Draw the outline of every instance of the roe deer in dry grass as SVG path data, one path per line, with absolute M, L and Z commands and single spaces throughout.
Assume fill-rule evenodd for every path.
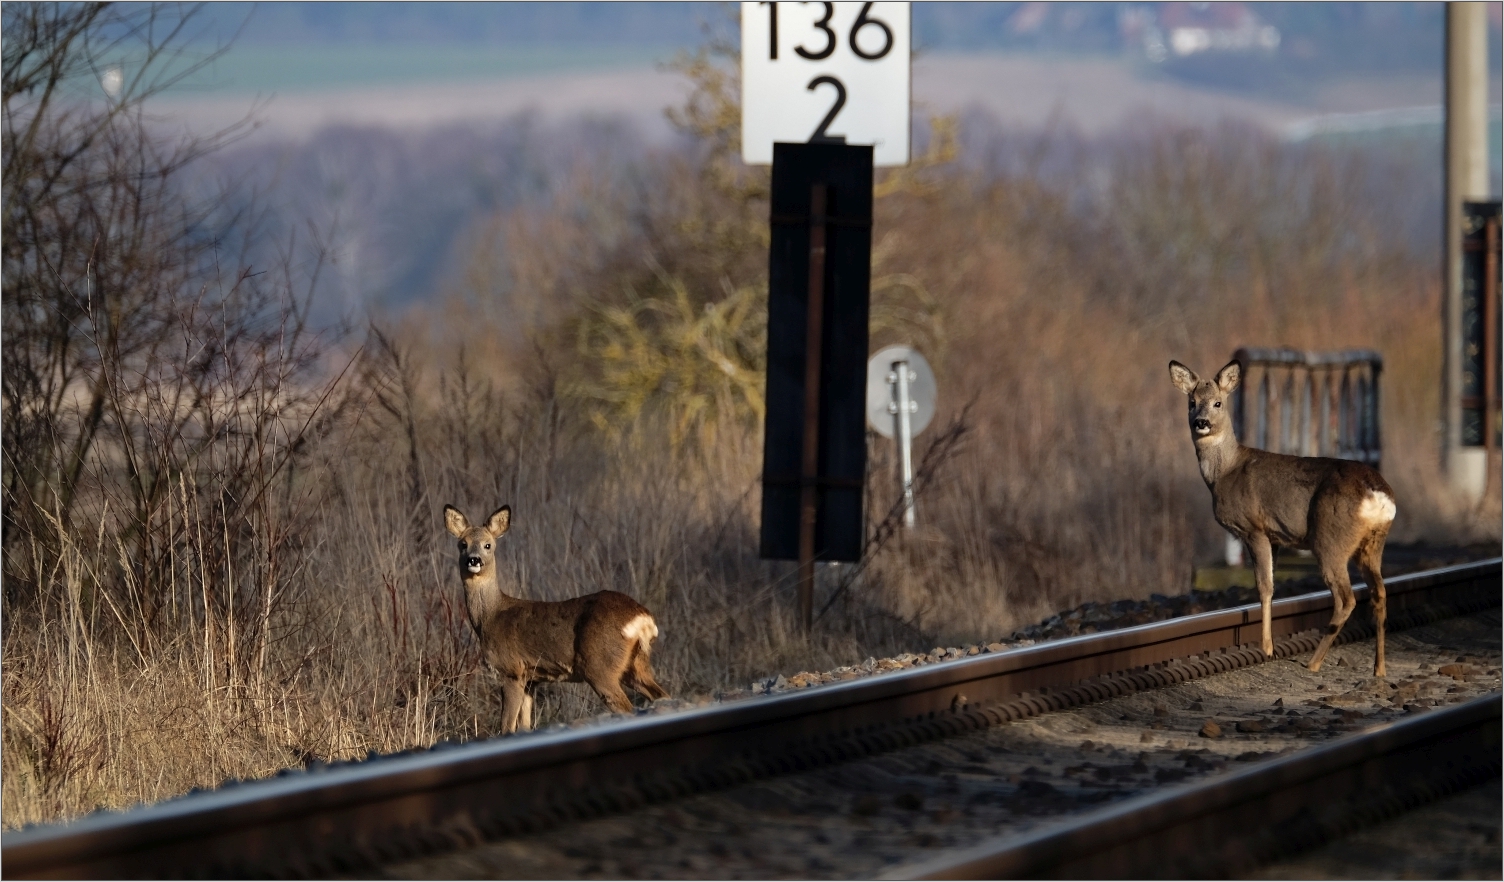
M 535 601 L 511 597 L 500 589 L 495 555 L 497 542 L 510 528 L 510 508 L 504 505 L 476 527 L 453 505 L 445 505 L 445 528 L 458 539 L 459 563 L 469 619 L 481 643 L 484 662 L 502 678 L 502 734 L 532 729 L 533 691 L 537 681 L 585 681 L 614 712 L 631 712 L 632 706 L 623 688 L 631 688 L 652 700 L 669 696 L 655 680 L 650 665 L 650 644 L 659 632 L 651 613 L 627 595 L 608 590 L 558 602 Z
M 1273 545 L 1311 550 L 1334 600 L 1333 616 L 1307 667 L 1317 672 L 1356 603 L 1347 568 L 1354 557 L 1369 586 L 1377 633 L 1375 676 L 1384 676 L 1386 597 L 1380 570 L 1383 547 L 1396 512 L 1393 490 L 1375 468 L 1350 460 L 1286 455 L 1242 446 L 1234 435 L 1228 398 L 1240 381 L 1241 367 L 1236 361 L 1224 366 L 1212 380 L 1203 380 L 1179 362 L 1168 363 L 1173 385 L 1189 396 L 1189 422 L 1201 473 L 1213 496 L 1215 520 L 1251 549 L 1263 614 L 1262 649 L 1267 655 L 1273 652 L 1270 618 L 1273 589 Z

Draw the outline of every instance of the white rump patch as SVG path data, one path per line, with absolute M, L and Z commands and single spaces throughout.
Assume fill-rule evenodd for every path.
M 1396 513 L 1396 506 L 1394 500 L 1388 495 L 1376 490 L 1371 490 L 1361 503 L 1358 512 L 1360 518 L 1371 523 L 1388 523 L 1394 520 Z
M 655 622 L 651 615 L 644 613 L 640 613 L 627 623 L 622 629 L 622 634 L 630 641 L 634 641 L 646 648 L 659 633 Z

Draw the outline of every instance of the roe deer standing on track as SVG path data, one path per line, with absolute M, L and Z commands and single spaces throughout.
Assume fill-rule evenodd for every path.
M 587 682 L 614 712 L 630 712 L 633 707 L 622 687 L 629 687 L 653 700 L 669 696 L 655 680 L 650 665 L 650 644 L 659 632 L 650 612 L 627 595 L 609 590 L 558 602 L 534 601 L 512 597 L 501 591 L 495 557 L 496 543 L 510 528 L 510 508 L 504 505 L 479 526 L 472 526 L 460 511 L 448 504 L 444 510 L 446 529 L 458 539 L 459 563 L 469 619 L 481 643 L 484 662 L 502 678 L 502 734 L 532 729 L 533 687 L 539 681 Z
M 1384 676 L 1386 596 L 1380 570 L 1383 547 L 1396 512 L 1393 490 L 1376 470 L 1366 464 L 1342 459 L 1292 456 L 1242 446 L 1234 435 L 1228 398 L 1240 382 L 1241 368 L 1237 362 L 1228 363 L 1211 381 L 1204 381 L 1178 361 L 1168 363 L 1173 385 L 1189 396 L 1189 423 L 1202 475 L 1213 496 L 1215 520 L 1251 548 L 1263 614 L 1262 649 L 1272 656 L 1271 605 L 1273 590 L 1273 545 L 1312 550 L 1334 599 L 1332 620 L 1307 667 L 1317 672 L 1356 603 L 1346 567 L 1354 557 L 1369 586 L 1377 631 L 1374 676 Z

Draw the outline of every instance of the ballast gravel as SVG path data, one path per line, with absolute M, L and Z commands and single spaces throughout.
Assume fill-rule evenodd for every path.
M 1371 828 L 1360 830 L 1317 848 L 1259 869 L 1248 877 L 1259 879 L 1501 879 L 1504 851 L 1501 847 L 1501 829 L 1504 825 L 1504 811 L 1501 807 L 1501 780 L 1496 778 L 1420 807 Z

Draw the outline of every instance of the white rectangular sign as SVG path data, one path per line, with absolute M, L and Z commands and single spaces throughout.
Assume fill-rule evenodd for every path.
M 904 2 L 742 2 L 742 155 L 747 164 L 771 164 L 774 142 L 803 143 L 824 138 L 843 137 L 849 145 L 873 145 L 875 166 L 908 165 L 910 154 L 910 3 Z

